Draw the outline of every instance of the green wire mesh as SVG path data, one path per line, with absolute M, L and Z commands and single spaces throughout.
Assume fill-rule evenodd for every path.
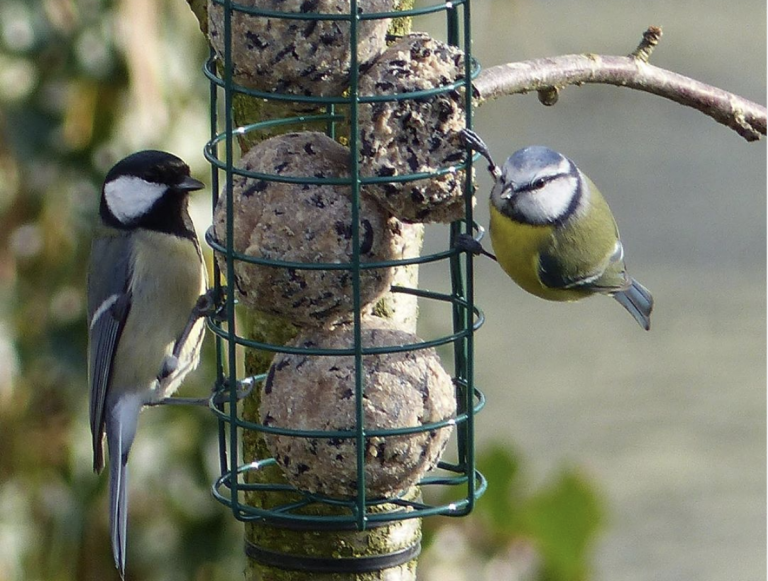
M 471 128 L 472 79 L 479 73 L 479 65 L 471 58 L 470 0 L 443 2 L 399 12 L 358 13 L 357 0 L 351 0 L 349 14 L 284 13 L 243 6 L 229 0 L 212 0 L 223 9 L 224 52 L 218 60 L 213 51 L 203 70 L 210 82 L 211 137 L 203 152 L 211 164 L 215 208 L 222 174 L 225 181 L 227 243 L 219 244 L 210 228 L 205 237 L 210 246 L 227 259 L 224 274 L 214 260 L 215 289 L 222 294 L 222 273 L 228 281 L 235 281 L 234 265 L 237 260 L 274 268 L 349 271 L 353 282 L 354 314 L 354 346 L 348 349 L 299 348 L 256 341 L 237 335 L 234 292 L 227 293 L 225 321 L 209 320 L 208 327 L 216 334 L 217 380 L 210 406 L 219 421 L 220 476 L 213 485 L 214 498 L 230 507 L 236 519 L 318 528 L 364 528 L 391 521 L 435 515 L 461 516 L 469 513 L 487 485 L 484 476 L 476 470 L 474 450 L 474 415 L 484 406 L 484 397 L 474 384 L 474 333 L 483 323 L 483 314 L 474 304 L 472 257 L 453 248 L 455 236 L 473 230 L 472 185 L 472 159 L 428 173 L 381 177 L 362 177 L 359 169 L 359 104 L 425 98 L 463 88 L 467 127 Z M 263 180 L 303 184 L 347 185 L 351 190 L 353 259 L 350 263 L 298 263 L 253 257 L 233 251 L 233 177 L 237 175 Z M 232 12 L 245 12 L 255 17 L 313 21 L 334 20 L 349 22 L 351 55 L 349 90 L 340 95 L 317 97 L 259 91 L 234 84 L 232 56 Z M 270 353 L 291 353 L 315 356 L 338 355 L 354 356 L 355 368 L 356 428 L 348 431 L 305 431 L 274 427 L 243 419 L 238 410 L 236 386 L 259 389 L 267 374 L 244 378 L 236 377 L 236 351 L 238 346 Z M 405 182 L 438 176 L 465 169 L 465 219 L 451 223 L 448 250 L 408 259 L 360 263 L 360 188 L 380 182 Z M 434 13 L 445 13 L 448 43 L 464 51 L 464 77 L 457 82 L 423 91 L 398 94 L 359 95 L 358 91 L 360 71 L 357 54 L 358 23 L 365 19 L 416 18 Z M 411 351 L 452 344 L 454 357 L 453 377 L 457 404 L 456 417 L 415 427 L 373 430 L 364 426 L 362 356 Z M 412 344 L 382 347 L 363 347 L 361 339 L 360 274 L 362 270 L 426 263 L 446 264 L 452 292 L 444 293 L 394 286 L 391 291 L 415 295 L 422 300 L 444 302 L 452 308 L 453 330 L 448 334 Z M 243 429 L 306 438 L 351 438 L 357 442 L 357 498 L 343 500 L 300 491 L 285 482 L 247 482 L 246 474 L 276 465 L 274 457 L 241 463 L 239 459 Z M 337 123 L 345 123 L 349 133 L 349 178 L 291 177 L 243 170 L 234 166 L 234 142 L 237 136 L 277 127 L 299 126 L 322 122 L 329 137 L 335 137 Z M 456 463 L 443 462 L 417 484 L 423 491 L 440 489 L 429 498 L 446 498 L 440 491 L 450 491 L 451 501 L 425 502 L 423 496 L 376 499 L 366 497 L 365 474 L 365 440 L 371 437 L 387 437 L 431 431 L 450 425 L 456 426 Z M 236 93 L 269 101 L 311 104 L 325 111 L 317 114 L 289 117 L 234 127 L 233 103 Z M 293 500 L 265 508 L 246 501 L 250 492 L 282 498 L 288 492 Z M 340 509 L 333 515 L 307 514 L 307 507 L 326 504 Z M 218 113 L 223 93 L 223 132 Z

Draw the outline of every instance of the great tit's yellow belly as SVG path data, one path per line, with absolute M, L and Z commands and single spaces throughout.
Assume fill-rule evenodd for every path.
M 132 261 L 133 269 L 132 304 L 114 360 L 112 383 L 130 391 L 145 391 L 160 370 L 164 356 L 170 354 L 175 341 L 184 328 L 199 295 L 205 292 L 205 271 L 195 247 L 189 240 L 145 230 L 135 232 Z M 168 396 L 176 389 L 186 373 L 197 367 L 205 322 L 201 319 L 196 324 L 181 354 L 178 368 L 161 387 L 161 392 L 147 396 L 148 401 Z
M 495 254 L 502 269 L 522 288 L 528 292 L 541 298 L 554 301 L 573 301 L 584 297 L 586 293 L 574 290 L 549 288 L 543 285 L 539 277 L 539 251 L 551 242 L 555 226 L 534 226 L 521 223 L 505 217 L 490 203 L 490 237 Z

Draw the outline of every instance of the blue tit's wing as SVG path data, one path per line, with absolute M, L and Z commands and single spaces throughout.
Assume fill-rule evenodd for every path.
M 583 256 L 578 253 L 577 248 L 572 252 L 561 250 L 555 253 L 545 250 L 539 254 L 538 273 L 539 280 L 547 287 L 555 289 L 569 289 L 573 290 L 582 289 L 588 292 L 601 292 L 610 293 L 627 288 L 630 282 L 625 269 L 623 258 L 624 254 L 623 247 L 620 241 L 616 240 L 614 246 L 601 259 L 595 260 L 593 256 Z
M 92 244 L 91 257 L 88 274 L 88 309 L 89 343 L 88 366 L 90 390 L 90 422 L 93 440 L 94 470 L 98 472 L 104 467 L 103 439 L 105 424 L 105 404 L 109 388 L 113 362 L 122 331 L 131 306 L 131 297 L 129 289 L 130 276 L 131 244 L 129 234 L 120 232 L 104 231 L 97 234 Z

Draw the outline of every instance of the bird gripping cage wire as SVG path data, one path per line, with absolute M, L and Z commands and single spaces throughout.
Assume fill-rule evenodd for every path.
M 472 258 L 453 248 L 454 237 L 473 228 L 472 162 L 457 137 L 458 128 L 471 126 L 472 80 L 480 70 L 470 53 L 470 0 L 464 0 L 399 10 L 398 0 L 261 0 L 238 4 L 230 0 L 210 0 L 208 7 L 208 34 L 213 49 L 204 70 L 211 83 L 211 138 L 204 151 L 212 166 L 214 193 L 224 181 L 221 196 L 214 195 L 214 225 L 205 236 L 216 256 L 214 287 L 223 293 L 222 275 L 227 279 L 226 320 L 207 323 L 217 337 L 217 390 L 211 404 L 220 424 L 220 475 L 213 487 L 214 496 L 250 525 L 245 552 L 260 564 L 278 569 L 345 573 L 380 570 L 413 562 L 419 551 L 418 525 L 398 548 L 369 556 L 342 542 L 327 556 L 286 549 L 286 531 L 318 531 L 327 536 L 382 529 L 434 515 L 464 516 L 485 489 L 485 480 L 474 466 L 474 416 L 485 402 L 473 379 L 473 338 L 484 317 L 474 304 Z M 381 298 L 387 293 L 449 306 L 453 330 L 445 335 L 424 340 L 381 319 Z M 444 264 L 451 292 L 439 293 L 393 282 L 392 272 L 428 263 Z M 421 232 L 411 222 L 451 221 L 448 250 L 424 256 L 404 251 Z M 447 23 L 447 45 L 423 35 L 392 36 L 391 23 L 443 13 Z M 259 121 L 243 113 L 242 99 L 283 108 L 281 116 Z M 452 348 L 453 374 L 444 372 L 433 349 Z M 246 348 L 246 378 L 238 377 L 237 352 Z M 253 386 L 252 394 L 240 405 L 236 386 Z M 244 320 L 235 313 L 236 301 L 251 309 Z M 266 332 L 253 333 L 253 321 L 263 318 Z M 439 459 L 453 430 L 452 448 Z M 282 129 L 292 132 L 259 141 Z M 236 143 L 245 149 L 236 163 Z M 271 544 L 261 530 L 280 540 Z

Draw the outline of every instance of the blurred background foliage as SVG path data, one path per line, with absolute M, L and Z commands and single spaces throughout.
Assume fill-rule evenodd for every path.
M 114 162 L 134 150 L 161 147 L 189 161 L 195 176 L 205 180 L 209 173 L 200 151 L 208 136 L 208 87 L 200 70 L 208 49 L 188 6 L 181 0 L 4 0 L 0 6 L 0 390 L 0 581 L 115 579 L 107 525 L 107 479 L 92 474 L 85 368 L 84 272 L 102 177 Z M 592 557 L 607 513 L 605 496 L 588 469 L 572 459 L 543 478 L 529 476 L 530 467 L 511 444 L 493 445 L 492 440 L 509 421 L 505 411 L 495 420 L 489 409 L 481 433 L 480 466 L 492 484 L 474 514 L 466 519 L 429 519 L 425 524 L 426 549 L 421 558 L 420 576 L 430 580 L 476 579 L 550 581 L 591 579 Z M 240 578 L 242 567 L 242 527 L 210 497 L 209 487 L 218 470 L 215 425 L 212 415 L 198 409 L 154 409 L 143 415 L 131 462 L 128 579 L 197 581 Z M 533 24 L 539 10 L 561 10 L 562 2 L 511 2 L 497 0 L 493 10 L 505 10 L 503 18 L 480 2 L 479 18 Z M 205 393 L 213 376 L 209 340 L 205 365 L 184 387 L 184 396 Z M 568 43 L 543 46 L 543 35 L 528 46 L 533 55 L 504 53 L 496 61 L 575 51 Z M 200 235 L 209 223 L 210 201 L 201 195 L 193 211 Z M 554 413 L 542 423 L 556 435 L 558 426 L 572 425 Z M 500 331 L 488 345 L 491 354 L 511 326 L 500 322 Z M 509 138 L 500 118 L 490 144 Z M 508 393 L 506 372 L 498 371 L 498 391 Z M 650 22 L 643 20 L 632 28 L 638 34 Z M 627 409 L 613 408 L 611 419 L 627 413 Z M 701 328 L 722 335 L 721 327 L 708 328 L 704 319 Z M 514 122 L 525 131 L 528 115 Z M 568 412 L 576 414 L 567 397 L 562 400 Z M 574 37 L 580 51 L 593 49 Z M 481 47 L 496 41 L 480 35 Z M 630 51 L 636 38 L 623 37 Z M 602 156 L 611 147 L 595 144 Z M 527 376 L 524 385 L 539 390 Z M 730 148 L 747 147 L 734 139 Z M 440 325 L 427 319 L 421 327 Z M 565 385 L 553 376 L 550 385 Z

